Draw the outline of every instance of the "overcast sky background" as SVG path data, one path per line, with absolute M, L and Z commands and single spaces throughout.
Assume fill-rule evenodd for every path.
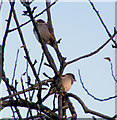
M 73 59 L 94 51 L 105 42 L 109 38 L 105 30 L 101 24 L 97 16 L 93 10 L 89 2 L 57 2 L 51 9 L 52 18 L 55 35 L 57 39 L 63 38 L 59 46 L 61 52 L 64 57 L 68 57 L 66 61 L 69 61 Z M 84 90 L 81 85 L 78 74 L 78 68 L 81 72 L 82 79 L 86 88 L 87 88 L 90 93 L 99 98 L 107 98 L 115 94 L 115 83 L 111 75 L 110 65 L 109 62 L 104 59 L 106 57 L 110 57 L 114 67 L 115 61 L 115 50 L 111 48 L 112 42 L 110 42 L 106 47 L 97 54 L 93 56 L 86 59 L 83 59 L 70 65 L 65 68 L 64 74 L 70 72 L 74 74 L 76 78 L 77 82 L 73 84 L 73 85 L 69 92 L 74 94 L 81 98 L 88 108 L 95 111 L 105 114 L 105 115 L 114 116 L 115 112 L 115 101 L 114 99 L 104 102 L 97 101 L 90 97 Z M 16 56 L 17 50 L 22 45 L 17 31 L 10 33 L 7 39 L 5 50 L 5 67 L 6 75 L 11 82 Z M 31 22 L 25 26 L 21 29 L 23 33 L 26 44 L 32 61 L 37 59 L 38 63 L 35 65 L 37 71 L 41 57 L 42 50 L 40 45 L 36 39 L 33 33 L 33 27 Z M 112 35 L 113 33 L 113 29 L 115 25 L 115 2 L 95 2 L 94 4 L 97 9 L 102 17 Z M 15 79 L 17 79 L 19 83 L 18 87 L 21 91 L 20 80 L 21 75 L 25 72 L 26 66 L 26 61 L 24 57 L 25 55 L 23 49 L 20 49 L 19 57 L 18 62 Z M 0 32 L 0 37 L 3 38 L 6 26 L 6 19 L 8 19 L 9 11 L 10 7 L 8 2 L 3 3 L 0 22 L 2 27 L 0 28 L 2 32 Z M 25 22 L 30 19 L 26 16 L 22 16 L 23 11 L 26 10 L 18 1 L 15 5 L 16 13 L 20 24 Z M 93 116 L 89 114 L 85 114 L 82 108 L 79 103 L 75 99 L 71 99 L 79 117 L 89 117 Z M 45 7 L 45 3 L 41 2 L 34 2 L 31 6 L 37 6 L 34 15 L 40 13 Z M 51 77 L 54 75 L 52 70 L 44 65 L 41 70 L 40 76 L 41 80 L 45 79 L 42 73 L 45 72 Z M 12 116 L 12 113 L 9 108 L 5 108 L 0 114 L 1 118 L 7 118 Z M 5 88 L 3 81 L 0 86 L 2 90 L 1 92 L 1 96 L 5 96 L 9 94 L 6 91 L 6 86 Z M 52 100 L 53 96 L 50 96 L 47 101 L 43 103 L 51 108 L 52 104 Z M 54 50 L 49 45 L 48 47 L 55 59 L 57 59 Z M 46 12 L 37 18 L 35 19 L 44 19 L 46 22 Z M 34 84 L 35 77 L 34 79 L 31 69 L 29 69 L 29 74 L 31 74 L 31 78 Z M 12 23 L 9 29 L 16 27 L 13 18 Z M 43 91 L 43 97 L 48 92 Z M 24 115 L 24 109 L 20 112 Z M 23 76 L 25 83 L 26 78 Z M 2 45 L 2 38 L 0 42 Z M 56 64 L 59 65 L 57 60 Z M 36 102 L 36 96 L 34 100 Z M 70 114 L 68 111 L 68 117 Z M 57 99 L 56 102 L 57 104 Z

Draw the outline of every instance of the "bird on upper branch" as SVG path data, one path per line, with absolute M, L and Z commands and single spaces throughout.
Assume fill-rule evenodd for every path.
M 46 44 L 48 44 L 52 46 L 53 47 L 57 45 L 57 43 L 53 33 L 52 29 L 44 20 L 40 19 L 36 21 L 35 21 L 37 28 L 41 38 L 44 42 Z M 33 30 L 35 35 L 38 41 L 40 42 L 36 32 L 34 28 Z

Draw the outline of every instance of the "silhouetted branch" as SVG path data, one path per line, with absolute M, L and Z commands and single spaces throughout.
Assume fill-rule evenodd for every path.
M 41 60 L 38 71 L 38 76 L 40 73 L 41 68 L 44 58 L 44 51 L 42 54 Z
M 111 120 L 116 120 L 114 119 L 113 118 L 100 113 L 94 111 L 89 109 L 79 97 L 71 93 L 69 93 L 65 94 L 65 96 L 66 98 L 71 97 L 77 100 L 81 105 L 85 113 L 89 113 L 103 118 Z
M 17 92 L 14 88 L 12 88 L 14 87 L 9 85 L 9 81 L 6 77 L 5 73 L 3 71 L 3 81 L 4 81 L 7 88 L 7 89 L 9 96 L 12 95 L 12 92 L 10 92 L 15 90 Z M 23 118 L 21 116 L 19 110 L 15 105 L 14 107 L 15 109 L 20 120 L 21 119 Z M 14 115 L 14 113 L 13 106 L 11 106 L 11 109 Z M 0 108 L 1 106 L 0 111 L 2 108 L 1 103 L 0 104 Z M 10 100 L 13 102 L 13 101 L 12 97 Z M 4 101 L 1 99 L 0 99 L 0 102 Z M 19 98 L 20 98 L 20 97 L 19 96 Z
M 18 48 L 17 52 L 15 64 L 13 73 L 12 82 L 12 87 L 13 85 L 14 80 L 16 69 L 18 60 L 19 50 Z
M 78 70 L 78 72 L 81 84 L 86 93 L 90 96 L 96 100 L 101 101 L 106 101 L 117 97 L 117 95 L 110 97 L 102 99 L 96 97 L 89 92 L 84 85 L 84 84 L 81 77 L 80 72 L 80 70 Z
M 53 105 L 53 110 L 55 110 L 55 105 L 56 93 L 54 94 Z
M 37 28 L 32 14 L 31 9 L 29 5 L 23 2 L 21 3 L 27 8 L 27 12 L 28 11 L 32 22 L 35 30 L 39 39 L 42 46 L 42 48 L 44 52 L 51 67 L 54 71 L 57 76 L 58 74 L 58 72 L 56 66 L 52 57 L 47 48 L 42 39 L 39 38 L 41 38 Z
M 11 5 L 11 7 L 9 15 L 7 22 L 7 26 L 5 32 L 2 43 L 2 72 L 3 74 L 4 64 L 4 48 L 5 50 L 6 39 L 8 35 L 8 31 L 10 26 L 11 20 L 12 15 L 15 3 L 16 2 L 12 2 Z
M 38 110 L 40 108 L 41 111 L 45 114 L 52 118 L 54 120 L 59 120 L 59 118 L 57 114 L 55 113 L 50 109 L 42 104 L 40 105 L 36 103 L 32 102 L 28 102 L 28 104 L 32 110 L 33 109 Z M 23 107 L 24 109 L 24 107 L 28 108 L 26 101 L 22 99 L 23 100 L 14 100 L 14 102 L 10 101 L 0 101 L 2 106 L 2 108 L 12 106 Z
M 100 21 L 107 33 L 110 38 L 111 36 L 111 35 L 108 29 L 100 15 L 98 9 L 97 11 L 94 5 L 92 1 L 91 3 L 91 0 L 89 0 L 90 3 L 93 9 L 96 13 Z M 112 38 L 112 40 L 115 45 L 116 46 L 112 45 L 113 48 L 117 48 L 117 44 L 115 40 Z
M 27 105 L 29 109 L 28 109 L 30 113 L 32 120 L 33 120 L 32 115 L 31 109 L 28 103 L 26 95 L 24 91 L 23 79 L 22 76 L 26 75 L 25 74 L 25 72 L 21 77 L 20 81 L 21 80 L 22 89 L 24 94 L 24 97 Z
M 85 112 L 85 113 L 89 113 L 93 115 L 107 119 L 115 119 L 117 116 L 116 114 L 113 118 L 112 116 L 112 118 L 103 114 L 94 111 L 87 108 L 87 107 L 81 99 L 77 96 L 73 94 L 69 93 L 64 94 L 64 88 L 61 81 L 63 72 L 66 66 L 79 60 L 85 58 L 87 58 L 97 53 L 103 49 L 115 36 L 117 32 L 116 28 L 112 37 L 110 33 L 110 39 L 109 39 L 102 45 L 94 51 L 90 53 L 75 59 L 67 62 L 68 63 L 65 62 L 66 58 L 62 57 L 61 53 L 58 48 L 58 42 L 60 42 L 60 40 L 55 42 L 55 44 L 51 47 L 53 47 L 57 55 L 58 59 L 60 63 L 60 68 L 57 67 L 54 61 L 55 60 L 51 53 L 49 51 L 47 46 L 40 37 L 39 31 L 36 26 L 35 22 L 35 18 L 40 15 L 47 11 L 47 22 L 52 30 L 53 34 L 54 34 L 50 9 L 51 6 L 55 4 L 58 0 L 55 0 L 51 5 L 49 0 L 46 0 L 46 9 L 45 9 L 33 18 L 33 14 L 35 11 L 36 7 L 32 7 L 32 11 L 30 6 L 33 1 L 29 2 L 29 0 L 25 0 L 28 2 L 23 2 L 23 0 L 22 0 L 22 4 L 26 7 L 27 11 L 23 11 L 25 16 L 26 15 L 32 19 L 20 25 L 19 24 L 15 11 L 13 3 L 9 3 L 11 4 L 11 9 L 9 15 L 8 21 L 5 33 L 3 40 L 3 47 L 2 49 L 4 50 L 6 38 L 7 38 L 8 32 L 11 32 L 17 29 L 22 43 L 22 47 L 20 48 L 23 48 L 25 53 L 25 57 L 27 61 L 27 65 L 25 73 L 21 76 L 21 79 L 22 91 L 17 92 L 17 84 L 19 85 L 16 79 L 15 84 L 14 86 L 14 81 L 18 59 L 19 49 L 18 49 L 16 57 L 15 63 L 12 80 L 12 85 L 10 85 L 9 79 L 6 78 L 4 71 L 3 72 L 3 81 L 4 81 L 8 91 L 9 95 L 4 97 L 0 99 L 0 110 L 5 108 L 6 107 L 11 107 L 11 109 L 13 113 L 14 119 L 16 119 L 15 112 L 17 113 L 18 119 L 22 119 L 22 117 L 18 108 L 17 107 L 27 108 L 28 109 L 27 116 L 28 117 L 24 119 L 32 119 L 36 118 L 45 119 L 62 120 L 63 118 L 67 119 L 66 113 L 66 109 L 70 108 L 69 109 L 71 113 L 72 117 L 71 118 L 76 120 L 77 116 L 77 115 L 74 107 L 72 103 L 69 98 L 70 97 L 75 98 L 81 105 Z M 36 59 L 34 63 L 33 64 L 30 58 L 28 50 L 26 44 L 24 40 L 23 34 L 20 28 L 30 22 L 31 21 L 33 22 L 32 23 L 39 39 L 40 44 L 41 42 L 43 52 L 39 67 L 38 74 L 37 73 L 35 68 L 37 62 Z M 55 74 L 53 78 L 52 78 L 47 75 L 48 73 L 43 75 L 49 78 L 49 79 L 41 81 L 39 78 L 40 71 L 44 57 L 44 53 L 46 57 L 48 62 L 44 64 L 49 67 L 53 70 Z M 52 94 L 54 94 L 53 107 L 54 105 L 53 110 L 52 110 L 47 107 L 43 105 L 43 101 L 49 96 Z M 42 100 L 42 97 L 41 92 L 47 88 L 43 88 L 43 85 L 48 85 L 48 82 L 51 82 L 51 86 L 48 93 L 47 94 Z M 12 28 L 14 29 L 9 30 L 10 23 L 12 12 L 13 12 L 15 22 L 17 26 L 17 28 Z M 82 85 L 85 91 L 92 97 L 97 99 L 99 98 L 97 98 L 91 94 L 89 92 L 85 87 L 83 82 L 79 70 L 79 75 L 81 82 Z M 58 106 L 56 110 L 55 106 L 55 102 L 56 94 L 59 94 L 58 101 Z M 25 87 L 23 80 L 23 75 L 27 75 L 26 88 Z M 34 97 L 34 93 L 37 93 L 38 91 L 38 95 L 36 95 L 38 100 L 34 103 L 32 101 Z M 28 73 L 28 72 L 29 64 L 30 66 L 35 78 Z M 112 63 L 110 61 L 111 67 L 111 69 L 113 78 L 114 78 L 113 69 Z M 37 115 L 33 116 L 32 111 L 33 110 L 37 110 Z M 106 31 L 108 30 L 104 23 L 102 19 L 101 19 Z M 35 84 L 32 84 L 31 81 L 33 79 L 35 80 Z M 20 97 L 22 93 L 24 94 L 23 99 Z M 29 92 L 29 96 L 27 96 L 26 92 Z M 4 52 L 2 56 L 4 60 Z M 4 61 L 3 59 L 3 64 L 2 69 L 4 65 Z M 112 99 L 112 97 L 111 97 L 107 99 Z M 100 101 L 104 101 L 106 99 L 104 99 Z M 96 10 L 94 6 L 95 12 Z M 99 14 L 98 12 L 97 10 L 97 14 Z M 57 110 L 57 114 L 55 113 Z M 30 112 L 30 116 L 29 118 L 29 114 Z
M 4 97 L 0 99 L 1 101 L 1 99 L 4 100 L 11 98 L 15 96 L 23 93 L 26 92 L 36 89 L 38 86 L 39 88 L 39 83 L 37 83 L 28 88 L 23 91 L 20 91 L 8 96 Z M 44 80 L 40 82 L 40 84 L 45 85 L 47 85 L 47 82 L 51 82 L 55 79 L 47 79 L 49 80 Z M 7 85 L 9 84 L 7 83 L 6 82 L 7 86 L 9 86 L 11 85 Z
M 28 67 L 29 65 L 27 60 L 26 72 L 27 82 L 26 81 L 28 89 L 31 84 L 31 80 L 29 75 L 28 74 Z M 32 102 L 31 91 L 29 91 L 28 94 L 29 101 Z M 30 109 L 29 107 L 27 114 L 28 115 L 26 116 L 27 118 L 31 110 Z M 24 90 L 23 91 L 25 94 Z M 31 116 L 32 118 L 32 113 Z M 35 91 L 34 89 L 33 91 Z
M 47 19 L 48 17 L 47 22 L 50 28 L 53 33 L 53 34 L 55 38 L 53 26 L 52 23 L 51 15 L 50 10 L 50 9 L 51 8 L 47 9 Z M 58 58 L 60 62 L 60 64 L 65 60 L 62 56 L 60 51 L 59 50 L 57 43 L 57 40 L 56 42 L 53 46 L 53 47 L 55 50 Z M 48 8 L 50 5 L 50 1 L 48 0 L 46 0 L 46 7 Z
M 26 57 L 30 65 L 35 77 L 38 82 L 40 81 L 37 74 L 35 69 L 32 63 L 27 49 L 26 46 L 23 36 L 22 32 L 20 28 L 18 28 L 18 31 L 21 41 L 23 45 L 24 50 L 26 55 Z M 13 8 L 13 13 L 15 22 L 17 26 L 18 27 L 19 27 L 19 22 L 18 22 L 16 14 L 14 9 Z
M 41 113 L 38 115 L 32 116 L 33 119 L 36 118 L 39 120 L 45 120 L 43 119 L 48 120 L 53 120 L 53 119 Z M 22 120 L 30 120 L 31 118 L 32 117 L 27 117 Z
M 2 79 L 5 83 L 6 87 L 7 85 L 7 90 L 9 94 L 10 95 L 6 96 L 6 99 L 10 98 L 8 97 L 12 95 L 11 92 L 12 90 L 14 94 L 18 93 L 17 92 L 17 91 L 14 87 L 9 84 L 9 80 L 10 79 L 6 78 L 5 74 L 3 74 L 3 78 Z M 20 96 L 18 94 L 18 96 L 20 100 Z M 15 95 L 13 96 L 17 97 Z M 4 96 L 4 98 L 5 98 L 5 97 Z M 1 97 L 1 99 L 2 99 L 2 98 Z
M 48 18 L 47 22 L 51 28 L 53 32 L 52 18 L 51 20 L 51 16 L 50 9 L 51 8 L 47 9 L 47 19 Z M 50 0 L 46 0 L 46 8 L 48 8 L 50 5 Z
M 7 21 L 7 26 L 5 32 L 5 34 L 3 38 L 2 45 L 2 73 L 3 79 L 7 80 L 5 82 L 5 83 L 9 94 L 10 96 L 12 94 L 11 91 L 10 87 L 7 86 L 9 83 L 8 84 L 8 79 L 6 79 L 5 73 L 3 69 L 4 69 L 4 51 L 6 43 L 6 39 L 8 35 L 8 32 L 10 25 L 12 15 L 15 3 L 16 2 L 11 2 L 10 5 L 11 3 L 11 7 L 8 20 Z M 19 111 L 17 107 L 14 107 L 16 111 L 19 118 L 21 119 L 21 116 Z M 11 109 L 14 115 L 14 111 L 12 106 L 11 105 Z M 13 100 L 12 98 L 11 100 Z M 14 117 L 15 119 L 15 116 Z
M 66 65 L 70 64 L 82 59 L 87 58 L 97 53 L 101 50 L 110 42 L 112 38 L 114 38 L 117 33 L 117 30 L 107 41 L 96 50 L 90 53 L 75 59 L 70 61 L 66 63 Z
M 69 98 L 67 98 L 68 106 L 72 115 L 72 118 L 73 120 L 77 119 L 77 115 L 74 107 L 73 106 L 73 105 Z
M 3 1 L 1 0 L 0 5 L 0 10 L 1 10 L 3 3 Z
M 109 61 L 111 68 L 111 70 L 112 76 L 115 82 L 117 82 L 117 80 L 114 75 L 113 70 L 113 65 L 110 58 L 109 57 L 105 57 L 107 58 L 103 58 Z
M 11 109 L 11 110 L 13 114 L 12 118 L 13 116 L 14 120 L 16 119 L 15 114 L 15 112 L 12 106 Z
M 20 25 L 16 28 L 10 29 L 12 30 L 8 30 L 8 32 L 11 32 L 18 29 L 19 28 L 20 28 L 25 25 L 29 23 L 30 22 L 32 21 L 30 20 Z M 42 14 L 49 8 L 55 4 L 58 0 L 56 0 L 47 8 L 46 8 L 41 12 L 34 17 L 35 18 Z
M 62 93 L 60 92 L 58 99 L 58 108 L 59 120 L 62 120 L 63 119 L 62 106 Z M 57 41 L 56 43 L 53 47 L 55 50 L 57 55 L 60 62 L 60 67 L 62 63 L 62 62 L 66 61 L 65 60 L 62 56 L 58 48 Z M 50 9 L 51 8 L 47 9 L 47 18 L 48 18 L 47 22 L 52 30 L 54 36 L 54 32 L 52 22 L 50 10 Z M 47 8 L 51 5 L 50 4 L 49 0 L 46 0 L 46 4 Z M 61 72 L 57 82 L 61 82 L 60 76 L 62 75 L 62 72 Z M 59 69 L 61 70 L 63 66 Z
M 62 105 L 62 101 L 63 103 L 62 98 L 62 93 L 60 93 L 58 99 L 58 108 L 59 120 L 62 120 L 63 118 Z

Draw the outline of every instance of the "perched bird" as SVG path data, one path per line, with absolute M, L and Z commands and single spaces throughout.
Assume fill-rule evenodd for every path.
M 61 81 L 64 88 L 65 92 L 69 91 L 69 90 L 74 82 L 75 80 L 76 82 L 75 77 L 72 73 L 68 73 L 62 76 L 62 80 Z
M 75 77 L 72 73 L 68 73 L 64 75 L 62 75 L 62 79 L 61 82 L 62 86 L 59 87 L 62 87 L 63 85 L 64 91 L 65 92 L 69 91 L 69 90 L 74 82 L 75 80 L 76 82 Z M 59 91 L 57 88 L 57 86 L 51 86 L 51 87 L 48 93 L 43 99 L 43 101 L 50 95 L 56 92 L 57 94 Z
M 44 20 L 40 19 L 36 21 L 35 21 L 38 31 L 40 35 L 41 40 L 46 44 L 47 44 L 51 45 L 54 49 L 57 55 L 60 62 L 62 63 L 63 59 L 63 58 L 60 52 L 57 44 L 56 39 L 54 35 L 53 31 L 49 24 L 47 24 Z M 34 28 L 33 31 L 38 41 L 40 42 L 40 39 L 39 39 L 36 31 L 35 30 Z M 64 59 L 66 59 L 65 57 Z
M 52 29 L 44 20 L 40 19 L 36 21 L 35 21 L 37 28 L 41 38 L 45 43 L 46 44 L 48 44 L 52 46 L 53 47 L 55 47 L 53 46 L 57 44 L 56 40 L 52 31 Z M 39 41 L 39 39 L 35 30 L 34 28 L 33 31 L 38 41 Z

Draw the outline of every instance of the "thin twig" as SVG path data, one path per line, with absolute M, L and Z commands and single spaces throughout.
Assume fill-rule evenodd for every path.
M 11 96 L 12 94 L 11 89 L 12 91 L 13 86 L 12 88 L 9 84 L 9 81 L 6 77 L 4 71 L 3 74 L 3 81 L 5 82 L 7 89 L 7 90 L 9 94 L 8 96 Z M 19 119 L 23 119 L 22 118 L 18 109 L 15 105 L 14 107 L 17 112 L 17 116 L 18 114 Z M 11 98 L 10 99 L 13 103 L 13 98 Z M 13 109 L 11 105 L 11 111 Z M 0 102 L 2 99 L 1 97 Z
M 29 82 L 28 70 L 28 62 L 27 60 L 26 72 L 27 80 L 27 85 L 29 89 L 30 80 Z M 28 92 L 29 98 L 30 103 L 31 102 L 30 97 L 31 99 L 30 91 Z M 27 114 L 26 118 L 27 117 L 28 117 L 29 114 L 28 113 L 30 113 L 30 108 L 29 108 Z
M 42 54 L 41 60 L 38 71 L 38 76 L 40 73 L 41 68 L 44 58 L 44 51 Z
M 40 81 L 37 74 L 35 69 L 32 63 L 27 49 L 26 46 L 23 36 L 22 32 L 20 28 L 18 28 L 18 32 L 20 36 L 21 41 L 24 47 L 24 52 L 25 50 L 26 57 L 30 65 L 35 77 L 38 82 Z M 19 22 L 18 22 L 16 14 L 14 8 L 13 11 L 14 17 L 17 27 L 19 27 Z
M 29 5 L 23 2 L 21 3 L 27 8 L 27 12 L 28 11 L 32 22 L 35 30 L 39 39 L 42 46 L 42 48 L 50 65 L 56 75 L 60 74 L 59 73 L 57 69 L 53 59 L 50 53 L 49 52 L 47 47 L 42 39 L 39 38 L 41 38 L 36 25 L 34 19 L 33 15 L 32 14 L 31 9 Z
M 13 116 L 14 120 L 16 120 L 14 108 L 13 110 L 13 107 L 11 107 L 11 110 L 13 114 L 12 118 Z
M 47 23 L 48 23 L 52 30 L 53 31 L 52 21 L 51 16 L 50 9 L 51 8 L 47 9 Z M 46 8 L 48 8 L 50 5 L 50 1 L 48 0 L 46 0 Z
M 56 93 L 54 94 L 53 105 L 53 110 L 55 110 L 55 105 Z
M 117 82 L 117 80 L 114 74 L 113 69 L 113 65 L 111 61 L 110 57 L 105 57 L 104 59 L 108 60 L 110 64 L 111 68 L 111 70 L 112 76 L 115 82 Z
M 30 98 L 30 102 L 32 102 L 34 96 L 35 90 L 36 89 L 34 89 Z M 28 117 L 29 111 L 28 109 L 27 115 Z
M 80 70 L 78 70 L 78 72 L 81 84 L 86 93 L 90 96 L 96 100 L 101 101 L 106 101 L 117 97 L 117 95 L 106 98 L 102 99 L 96 97 L 89 92 L 84 85 L 84 84 L 81 77 L 80 72 Z
M 115 81 L 116 83 L 117 81 L 117 80 L 114 75 L 113 69 L 113 65 L 111 61 L 110 62 L 111 68 L 112 76 Z
M 14 102 L 10 101 L 0 101 L 1 102 L 3 107 L 14 106 L 15 106 L 19 107 L 17 106 L 21 107 L 25 108 L 24 107 L 28 108 L 26 101 L 22 99 L 23 100 L 18 101 L 20 100 L 14 100 Z M 55 113 L 50 109 L 42 104 L 39 106 L 42 112 L 53 119 L 54 120 L 59 120 L 59 118 L 57 114 Z M 29 102 L 27 101 L 29 105 L 31 108 L 31 109 L 38 110 L 38 106 L 37 103 L 31 102 Z
M 94 51 L 90 53 L 75 59 L 70 61 L 66 63 L 66 65 L 70 64 L 82 59 L 87 58 L 97 53 L 101 50 L 110 42 L 112 38 L 114 38 L 117 33 L 117 30 L 106 42 L 97 49 Z
M 58 0 L 56 0 L 47 8 L 46 8 L 41 12 L 34 17 L 35 18 L 42 14 L 48 9 L 55 4 Z M 20 28 L 25 25 L 29 23 L 30 22 L 32 21 L 30 20 L 20 25 L 16 28 L 14 28 L 8 31 L 9 32 L 11 32 L 18 29 L 19 28 Z
M 38 120 L 43 120 L 43 119 L 46 119 L 46 120 L 54 120 L 49 117 L 43 114 L 39 114 L 39 115 L 31 116 L 36 119 L 37 118 Z M 26 117 L 26 118 L 24 118 L 23 120 L 30 120 L 31 119 L 31 117 Z M 42 117 L 43 119 L 41 119 Z M 39 119 L 40 118 L 40 119 Z
M 55 38 L 53 26 L 52 23 L 51 14 L 50 9 L 51 8 L 47 9 L 47 22 L 49 26 L 50 27 L 52 32 Z M 64 59 L 61 54 L 58 47 L 57 41 L 55 41 L 55 44 L 53 46 L 54 49 L 60 62 L 60 65 L 64 60 Z M 48 8 L 50 5 L 50 1 L 48 0 L 46 0 L 46 7 Z M 56 40 L 57 39 L 55 39 L 55 40 Z
M 16 2 L 11 2 L 10 5 L 11 3 L 11 7 L 8 20 L 7 23 L 7 24 L 4 37 L 3 36 L 2 47 L 2 75 L 4 79 L 6 79 L 5 83 L 6 84 L 9 95 L 13 94 L 11 93 L 11 89 L 8 85 L 7 87 L 8 83 L 8 79 L 7 81 L 5 74 L 4 69 L 3 71 L 4 67 L 4 51 L 6 43 L 6 39 L 8 35 L 8 32 L 10 25 L 11 20 L 14 7 L 15 3 Z M 21 117 L 20 113 L 17 108 L 18 107 L 14 107 L 16 111 L 19 118 L 20 120 L 21 118 Z M 12 101 L 14 100 L 12 99 L 11 99 Z M 13 109 L 12 106 L 11 109 Z M 14 113 L 13 112 L 13 114 L 14 114 Z
M 68 106 L 72 115 L 72 118 L 77 119 L 77 115 L 74 107 L 73 106 L 73 105 L 69 98 L 68 97 L 66 101 L 68 102 Z
M 4 52 L 6 41 L 6 39 L 8 35 L 8 31 L 10 26 L 11 20 L 12 15 L 15 3 L 16 2 L 12 2 L 11 5 L 11 7 L 8 20 L 7 21 L 7 25 L 3 39 L 2 44 L 2 72 L 3 74 L 4 64 Z
M 21 82 L 22 88 L 24 95 L 25 100 L 27 105 L 29 109 L 30 114 L 32 119 L 33 120 L 32 115 L 31 109 L 28 103 L 26 95 L 24 91 L 23 79 L 21 75 L 21 80 L 20 78 Z
M 3 4 L 3 0 L 1 0 L 0 5 L 0 12 Z
M 99 19 L 107 33 L 110 38 L 111 36 L 111 35 L 109 31 L 102 18 L 101 19 L 101 14 L 100 16 L 98 9 L 97 11 L 94 5 L 92 1 L 91 3 L 91 0 L 89 0 L 90 3 L 93 9 L 96 13 Z M 115 45 L 116 48 L 117 46 L 117 45 L 116 41 L 112 38 L 112 40 Z
M 102 114 L 98 112 L 96 112 L 92 110 L 89 109 L 81 99 L 77 96 L 71 93 L 69 93 L 65 94 L 65 96 L 66 98 L 71 97 L 77 100 L 81 105 L 85 113 L 87 113 L 95 115 L 109 120 L 114 120 L 114 119 L 106 115 Z
M 17 52 L 15 64 L 13 73 L 12 82 L 12 87 L 13 85 L 14 80 L 16 69 L 18 60 L 19 50 L 18 48 Z
M 23 93 L 23 91 L 18 91 L 20 92 L 17 92 L 11 95 L 9 95 L 0 99 L 5 100 L 11 98 L 15 96 Z M 28 92 L 28 91 L 36 89 L 37 86 L 39 86 L 39 83 L 37 83 L 28 88 L 24 90 L 24 92 Z M 55 79 L 49 79 L 41 81 L 41 85 L 42 83 L 43 85 L 47 83 L 47 82 L 51 82 Z M 8 87 L 8 82 L 7 81 L 5 82 L 7 85 Z M 10 85 L 9 84 L 9 86 L 10 86 Z
M 58 110 L 59 116 L 59 120 L 62 120 L 63 119 L 62 106 L 62 93 L 60 93 L 58 97 Z

